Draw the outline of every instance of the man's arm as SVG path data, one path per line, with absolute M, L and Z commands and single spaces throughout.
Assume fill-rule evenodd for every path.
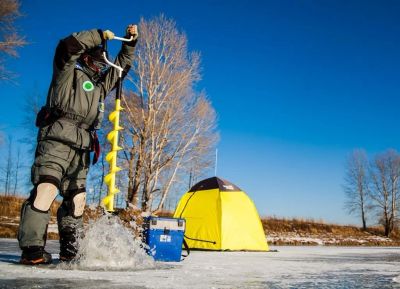
M 134 52 L 138 37 L 138 31 L 136 25 L 128 25 L 125 38 L 129 38 L 133 35 L 133 40 L 130 42 L 123 42 L 122 47 L 114 63 L 124 69 L 123 77 L 128 73 L 132 64 L 134 57 Z M 106 95 L 113 89 L 118 79 L 118 70 L 112 67 L 104 79 L 103 86 Z
M 103 31 L 94 29 L 93 30 L 83 31 L 78 33 L 74 33 L 60 41 L 56 49 L 54 60 L 54 70 L 58 72 L 65 71 L 65 70 L 74 69 L 76 62 L 82 53 L 89 49 L 97 46 L 102 43 Z

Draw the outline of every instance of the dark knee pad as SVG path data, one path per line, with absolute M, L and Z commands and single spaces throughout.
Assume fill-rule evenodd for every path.
M 53 176 L 49 175 L 41 175 L 37 184 L 36 185 L 40 184 L 41 183 L 48 183 L 52 184 L 57 187 L 58 190 L 60 190 L 61 186 L 61 181 L 57 178 Z
M 61 207 L 60 207 L 63 212 L 60 214 L 67 216 L 71 216 L 75 218 L 81 218 L 83 214 L 85 205 L 86 203 L 86 190 L 85 188 L 82 188 L 78 189 L 66 192 L 63 193 L 64 198 Z

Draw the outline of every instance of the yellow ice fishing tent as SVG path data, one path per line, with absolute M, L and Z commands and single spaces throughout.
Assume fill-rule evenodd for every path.
M 212 250 L 237 250 L 260 251 L 268 251 L 268 246 L 263 228 L 255 206 L 251 199 L 240 189 L 233 184 L 227 181 L 216 177 L 213 177 L 199 182 L 183 195 L 177 207 L 173 217 L 186 219 L 185 240 L 190 248 Z

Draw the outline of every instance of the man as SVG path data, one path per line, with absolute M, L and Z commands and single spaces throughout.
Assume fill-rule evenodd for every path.
M 90 163 L 90 151 L 98 152 L 98 143 L 95 131 L 100 128 L 100 123 L 103 118 L 105 97 L 114 87 L 118 78 L 118 71 L 107 66 L 103 57 L 101 45 L 104 41 L 113 39 L 114 35 L 110 30 L 90 30 L 75 33 L 60 41 L 56 49 L 53 66 L 53 75 L 48 94 L 46 104 L 38 114 L 36 124 L 39 128 L 37 145 L 34 163 L 32 167 L 32 182 L 34 186 L 29 197 L 24 203 L 21 210 L 21 217 L 18 235 L 19 244 L 22 251 L 21 264 L 43 264 L 52 263 L 51 255 L 44 250 L 46 240 L 47 228 L 50 218 L 50 208 L 59 191 L 64 200 L 57 212 L 57 217 L 60 240 L 60 260 L 72 260 L 77 253 L 76 238 L 83 228 L 82 217 L 86 199 L 86 178 Z M 138 36 L 137 25 L 129 25 L 126 30 L 126 38 L 133 36 L 133 40 L 129 42 L 123 42 L 122 47 L 115 61 L 117 65 L 124 68 L 125 75 L 129 70 L 133 59 L 134 49 Z

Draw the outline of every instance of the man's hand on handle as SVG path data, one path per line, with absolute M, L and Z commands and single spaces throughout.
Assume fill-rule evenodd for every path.
M 128 26 L 126 30 L 127 36 L 133 36 L 133 40 L 136 40 L 137 39 L 139 35 L 138 33 L 138 29 L 137 25 L 132 24 L 128 25 Z
M 103 38 L 106 40 L 112 40 L 114 37 L 115 36 L 113 32 L 109 30 L 105 30 L 104 32 L 103 30 Z

